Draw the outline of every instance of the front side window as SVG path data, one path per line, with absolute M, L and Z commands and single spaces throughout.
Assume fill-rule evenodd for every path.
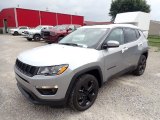
M 125 43 L 133 42 L 133 41 L 137 40 L 137 35 L 135 30 L 130 28 L 124 28 L 125 36 Z
M 48 29 L 53 29 L 53 27 L 48 27 Z
M 70 25 L 68 28 L 68 29 L 73 30 L 75 29 L 74 25 Z
M 21 27 L 18 29 L 27 29 L 27 27 Z
M 54 27 L 54 29 L 59 30 L 66 30 L 68 26 L 69 25 L 58 25 Z
M 44 27 L 41 26 L 38 26 L 34 29 L 39 30 L 40 30 Z
M 124 38 L 123 29 L 121 28 L 115 28 L 117 29 L 113 29 L 107 38 L 107 41 L 117 41 L 121 44 L 120 45 L 124 44 Z

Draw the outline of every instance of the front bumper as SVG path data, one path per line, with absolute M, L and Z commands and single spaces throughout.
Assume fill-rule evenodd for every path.
M 22 73 L 15 67 L 14 69 L 18 87 L 22 94 L 32 102 L 34 103 L 45 104 L 51 104 L 55 105 L 57 104 L 64 105 L 68 98 L 66 97 L 68 88 L 72 77 L 69 77 L 70 74 L 66 72 L 67 73 L 57 76 L 42 76 L 38 75 L 31 77 L 28 76 Z M 53 85 L 57 85 L 58 87 L 58 88 L 57 92 L 53 95 L 44 95 L 39 92 L 36 87 L 37 86 L 41 87 L 42 86 L 51 86 Z
M 25 36 L 28 38 L 32 38 L 32 40 L 34 35 L 33 34 L 29 34 Z
M 67 99 L 64 98 L 64 99 L 55 100 L 45 99 L 46 100 L 38 98 L 35 94 L 24 86 L 18 82 L 17 81 L 17 86 L 21 93 L 31 102 L 35 104 L 43 104 L 47 105 L 45 104 L 49 105 L 60 106 L 65 106 L 67 102 Z

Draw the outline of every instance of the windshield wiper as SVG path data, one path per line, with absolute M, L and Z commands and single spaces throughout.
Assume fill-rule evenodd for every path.
M 73 43 L 58 43 L 60 44 L 67 45 L 76 46 L 80 46 L 80 45 Z

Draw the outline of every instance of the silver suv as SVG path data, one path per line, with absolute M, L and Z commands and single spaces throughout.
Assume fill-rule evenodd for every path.
M 25 52 L 19 55 L 16 61 L 15 68 L 15 73 L 18 87 L 24 96 L 34 103 L 40 104 L 63 105 L 69 104 L 73 108 L 77 110 L 82 111 L 87 109 L 92 106 L 96 98 L 98 93 L 98 89 L 102 86 L 104 82 L 116 75 L 121 75 L 127 72 L 131 72 L 139 76 L 143 74 L 145 70 L 147 57 L 148 57 L 148 47 L 147 40 L 144 36 L 141 30 L 135 26 L 131 25 L 119 24 L 112 24 L 114 25 L 85 26 L 80 28 L 74 32 L 62 39 L 59 43 L 55 44 L 48 45 L 36 48 Z

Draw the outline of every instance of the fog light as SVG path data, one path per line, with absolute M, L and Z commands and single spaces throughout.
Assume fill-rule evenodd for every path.
M 42 87 L 36 86 L 36 88 L 42 95 L 55 95 L 58 89 L 58 85 L 54 85 L 56 86 L 40 86 Z

